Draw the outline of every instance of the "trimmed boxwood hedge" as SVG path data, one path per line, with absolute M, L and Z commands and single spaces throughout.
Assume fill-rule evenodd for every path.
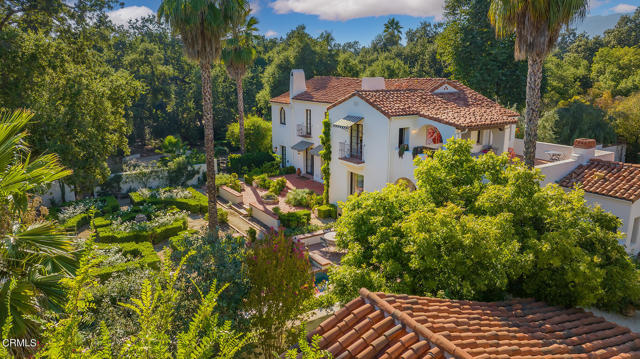
M 287 228 L 293 228 L 302 227 L 308 225 L 310 221 L 311 214 L 309 210 L 298 210 L 300 211 L 289 212 L 285 213 L 281 212 L 278 213 L 278 218 L 283 226 Z
M 110 225 L 111 225 L 112 221 L 104 217 L 95 217 L 92 222 L 91 224 L 93 229 L 106 227 Z
M 174 206 L 179 209 L 188 211 L 192 213 L 198 213 L 203 214 L 208 212 L 208 200 L 207 196 L 190 187 L 186 189 L 194 196 L 192 198 L 184 199 L 170 199 L 144 198 L 139 192 L 134 192 L 128 193 L 133 206 L 138 206 L 147 203 L 157 205 Z
M 139 242 L 150 242 L 155 244 L 176 235 L 187 228 L 187 221 L 186 217 L 184 217 L 168 225 L 155 228 L 148 231 L 122 232 L 114 232 L 109 229 L 111 228 L 97 228 L 95 234 L 94 234 L 96 242 L 105 243 Z
M 63 227 L 65 231 L 72 231 L 76 233 L 78 232 L 81 227 L 86 225 L 89 224 L 90 220 L 90 215 L 87 213 L 82 213 L 72 217 L 65 222 L 64 221 Z
M 318 218 L 337 218 L 337 209 L 336 205 L 332 204 L 327 204 L 329 205 L 322 205 L 317 207 L 317 214 Z
M 124 243 L 116 243 L 112 244 L 100 243 L 96 244 L 97 248 L 111 248 L 116 247 L 120 249 L 122 253 L 134 256 L 136 259 L 128 262 L 120 263 L 116 265 L 97 268 L 92 271 L 92 274 L 103 280 L 107 279 L 116 272 L 123 271 L 134 268 L 144 268 L 146 267 L 158 270 L 160 267 L 160 259 L 156 253 L 151 243 L 147 242 L 138 243 L 132 242 L 126 242 Z

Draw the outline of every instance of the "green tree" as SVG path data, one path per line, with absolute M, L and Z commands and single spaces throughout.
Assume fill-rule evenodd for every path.
M 443 63 L 445 69 L 453 78 L 492 99 L 497 99 L 501 104 L 523 106 L 525 97 L 526 71 L 526 65 L 513 59 L 514 44 L 513 37 L 502 39 L 495 39 L 491 32 L 491 26 L 486 15 L 490 4 L 490 0 L 447 0 L 445 4 L 445 16 L 446 22 L 441 34 L 437 36 L 435 41 L 437 45 L 437 55 Z
M 544 67 L 546 78 L 546 85 L 544 97 L 546 103 L 552 106 L 563 100 L 567 100 L 577 96 L 585 94 L 587 90 L 591 87 L 590 70 L 589 62 L 578 55 L 573 53 L 566 53 L 562 59 L 556 56 L 549 56 L 545 62 Z
M 291 337 L 296 328 L 293 323 L 299 321 L 306 310 L 303 304 L 313 296 L 313 280 L 310 270 L 310 264 L 305 252 L 303 244 L 284 236 L 284 230 L 279 233 L 270 233 L 263 238 L 250 243 L 247 255 L 247 270 L 249 280 L 251 284 L 249 292 L 245 299 L 245 311 L 250 314 L 251 326 L 257 331 L 256 344 L 265 358 L 272 359 L 285 351 L 297 336 Z
M 98 285 L 90 273 L 98 262 L 90 242 L 76 278 L 64 280 L 69 296 L 62 318 L 57 323 L 49 324 L 46 346 L 37 354 L 39 358 L 61 359 L 66 358 L 172 358 L 180 359 L 203 358 L 232 359 L 252 338 L 232 330 L 230 322 L 219 323 L 218 316 L 214 311 L 220 294 L 227 286 L 217 289 L 215 280 L 205 297 L 201 293 L 201 304 L 191 319 L 186 331 L 178 333 L 174 351 L 171 347 L 171 331 L 174 326 L 174 312 L 180 292 L 176 287 L 176 282 L 187 257 L 183 258 L 176 269 L 166 260 L 162 269 L 153 281 L 144 280 L 139 298 L 131 298 L 131 303 L 118 303 L 136 314 L 140 330 L 126 340 L 120 351 L 114 356 L 108 331 L 105 325 L 101 323 L 102 337 L 90 347 L 85 347 L 79 338 L 79 326 L 93 319 L 87 314 L 94 303 L 89 289 Z
M 575 139 L 580 138 L 593 138 L 599 143 L 607 145 L 616 143 L 617 138 L 615 130 L 613 126 L 614 121 L 604 110 L 577 98 L 568 101 L 564 101 L 555 109 L 545 114 L 541 120 L 541 128 L 543 121 L 550 121 L 546 126 L 553 128 L 553 137 L 544 139 L 547 141 L 568 145 L 572 145 Z
M 351 196 L 342 207 L 343 214 L 336 223 L 338 246 L 347 250 L 340 267 L 332 273 L 334 289 L 339 300 L 348 300 L 357 295 L 358 286 L 365 284 L 376 290 L 474 300 L 498 300 L 507 295 L 533 297 L 553 304 L 591 306 L 619 310 L 640 299 L 639 273 L 618 241 L 622 234 L 616 230 L 621 223 L 615 216 L 586 204 L 581 190 L 566 192 L 555 184 L 540 187 L 542 176 L 538 169 L 530 169 L 520 162 L 512 163 L 507 154 L 497 156 L 491 153 L 477 158 L 471 157 L 471 141 L 458 140 L 447 143 L 447 148 L 416 162 L 417 189 L 413 191 L 402 185 L 388 185 L 380 191 Z
M 12 338 L 38 338 L 40 334 L 40 325 L 38 317 L 44 315 L 46 311 L 61 308 L 65 301 L 65 294 L 59 282 L 62 278 L 72 276 L 75 270 L 75 259 L 73 241 L 58 226 L 44 219 L 46 208 L 40 208 L 38 200 L 33 195 L 51 183 L 71 174 L 62 167 L 56 155 L 52 154 L 32 157 L 29 149 L 25 143 L 26 133 L 25 128 L 33 115 L 30 111 L 19 110 L 12 112 L 0 112 L 0 260 L 2 267 L 0 274 L 0 324 L 10 326 L 7 333 L 3 333 L 3 339 Z
M 544 0 L 540 2 L 535 2 L 528 0 L 492 0 L 489 10 L 489 16 L 491 23 L 495 28 L 496 35 L 500 38 L 511 37 L 515 32 L 515 40 L 514 55 L 517 60 L 528 59 L 528 70 L 526 92 L 526 100 L 524 150 L 525 163 L 530 167 L 534 166 L 537 135 L 537 126 L 540 115 L 541 101 L 541 86 L 543 65 L 545 57 L 553 50 L 559 35 L 560 30 L 576 18 L 581 18 L 585 16 L 588 5 L 588 0 Z
M 270 119 L 269 99 L 289 90 L 289 76 L 291 69 L 304 69 L 306 78 L 317 76 L 324 76 L 335 73 L 337 62 L 337 54 L 335 50 L 329 47 L 328 38 L 324 37 L 313 38 L 307 32 L 303 24 L 288 33 L 284 41 L 273 47 L 266 56 L 267 64 L 262 75 L 262 88 L 257 96 L 258 108 L 265 114 L 265 118 Z
M 236 83 L 238 106 L 239 140 L 241 153 L 245 154 L 245 135 L 243 90 L 242 81 L 247 69 L 256 58 L 256 52 L 254 42 L 254 33 L 257 29 L 256 26 L 258 22 L 255 17 L 247 17 L 252 10 L 247 6 L 235 20 L 231 27 L 231 37 L 226 40 L 222 53 L 222 58 L 229 75 Z
M 613 29 L 605 30 L 603 40 L 608 47 L 632 47 L 640 44 L 640 8 L 637 8 L 632 15 L 622 15 Z
M 637 92 L 628 97 L 616 102 L 609 112 L 615 119 L 615 127 L 618 135 L 627 143 L 626 162 L 640 163 L 640 92 Z
M 604 46 L 595 55 L 591 69 L 591 76 L 594 84 L 594 88 L 601 92 L 610 92 L 612 96 L 627 96 L 636 91 L 640 90 L 640 48 L 636 47 L 610 48 Z
M 247 141 L 246 152 L 271 152 L 271 122 L 267 121 L 257 116 L 249 115 L 245 122 L 245 137 Z M 234 146 L 239 146 L 241 143 L 241 137 L 238 123 L 233 123 L 228 128 L 226 135 L 226 139 Z
M 406 45 L 403 50 L 403 60 L 409 69 L 411 77 L 445 77 L 445 71 L 443 62 L 438 57 L 436 40 L 442 30 L 443 26 L 441 23 L 437 24 L 433 24 L 428 22 L 421 22 L 419 27 L 415 29 L 407 29 L 405 34 L 406 38 Z
M 222 41 L 228 32 L 229 28 L 244 6 L 244 1 L 238 0 L 227 0 L 216 2 L 204 2 L 196 0 L 165 0 L 160 4 L 157 16 L 169 24 L 175 34 L 179 34 L 183 42 L 186 56 L 199 63 L 202 83 L 202 99 L 205 139 L 207 175 L 208 215 L 209 232 L 218 233 L 215 175 L 214 129 L 213 122 L 211 86 L 211 65 L 220 58 L 222 47 Z
M 388 53 L 383 53 L 380 57 L 364 70 L 363 76 L 368 77 L 400 78 L 409 76 L 409 69 L 405 63 L 401 60 Z

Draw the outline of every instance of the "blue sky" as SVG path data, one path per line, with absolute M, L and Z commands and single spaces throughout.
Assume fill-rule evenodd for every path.
M 259 19 L 259 31 L 269 37 L 284 36 L 288 31 L 301 24 L 306 25 L 309 34 L 316 35 L 326 30 L 332 33 L 338 42 L 359 41 L 363 44 L 368 44 L 383 28 L 383 24 L 391 17 L 396 17 L 404 28 L 414 28 L 422 21 L 437 21 L 441 19 L 444 0 L 253 0 L 254 15 Z M 114 22 L 125 23 L 127 19 L 143 16 L 155 12 L 161 0 L 124 0 L 125 7 L 112 12 L 111 17 Z M 591 0 L 590 16 L 598 16 L 631 13 L 640 5 L 640 0 Z M 589 30 L 588 22 L 597 18 L 587 18 L 585 26 L 578 26 Z M 609 22 L 615 23 L 616 16 L 607 16 Z

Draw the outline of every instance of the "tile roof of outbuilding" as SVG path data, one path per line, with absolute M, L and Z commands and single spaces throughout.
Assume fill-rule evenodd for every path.
M 419 78 L 385 79 L 385 90 L 361 90 L 362 80 L 357 78 L 323 76 L 313 78 L 306 81 L 307 90 L 293 97 L 298 100 L 327 103 L 332 104 L 327 108 L 331 108 L 355 96 L 360 97 L 387 117 L 417 115 L 461 129 L 470 129 L 494 127 L 517 123 L 518 113 L 507 109 L 456 81 L 440 78 Z M 451 93 L 433 93 L 445 83 L 458 90 Z M 289 93 L 287 92 L 270 100 L 277 103 L 289 103 Z
M 309 333 L 309 338 L 316 334 L 321 335 L 320 346 L 330 352 L 335 359 L 366 358 L 394 359 L 433 358 L 497 358 L 533 359 L 540 358 L 578 358 L 640 358 L 640 335 L 632 332 L 627 328 L 614 324 L 581 309 L 567 309 L 548 305 L 529 299 L 518 299 L 501 302 L 475 302 L 369 292 L 361 288 L 361 296 L 349 303 Z
M 578 166 L 571 172 L 558 182 L 562 187 L 573 188 L 576 184 L 580 184 L 583 190 L 587 192 L 635 202 L 640 199 L 640 165 L 634 164 L 596 159 L 591 159 L 587 164 Z

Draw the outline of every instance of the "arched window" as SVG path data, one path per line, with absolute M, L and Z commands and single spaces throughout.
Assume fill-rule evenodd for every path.
M 280 124 L 286 124 L 286 119 L 285 110 L 282 106 L 280 109 Z

